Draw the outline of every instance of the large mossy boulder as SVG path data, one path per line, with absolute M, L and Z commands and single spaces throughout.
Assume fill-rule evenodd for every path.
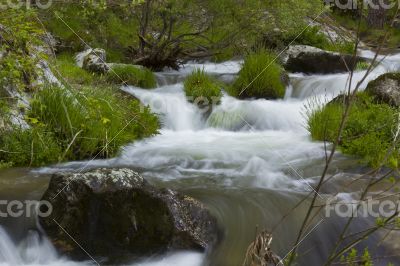
M 200 202 L 192 198 L 168 189 L 160 190 L 151 185 L 137 173 L 128 169 L 97 169 L 86 173 L 68 174 L 56 174 L 52 176 L 49 186 L 42 199 L 50 202 L 53 207 L 52 214 L 48 217 L 40 219 L 40 223 L 56 247 L 64 254 L 76 259 L 87 259 L 87 256 L 76 243 L 77 241 L 90 255 L 112 258 L 121 258 L 123 253 L 139 256 L 179 249 L 190 249 L 203 251 L 216 243 L 218 232 L 216 220 Z
M 400 107 L 400 73 L 387 73 L 380 76 L 375 80 L 370 82 L 366 88 L 366 92 L 375 97 L 375 100 L 388 104 L 395 107 Z
M 341 73 L 347 72 L 351 69 L 355 69 L 358 63 L 363 62 L 369 62 L 368 59 L 357 56 L 353 58 L 353 55 L 336 53 L 323 50 L 315 47 L 304 45 L 292 45 L 281 55 L 281 60 L 286 70 L 292 72 L 300 72 L 308 74 L 318 74 Z

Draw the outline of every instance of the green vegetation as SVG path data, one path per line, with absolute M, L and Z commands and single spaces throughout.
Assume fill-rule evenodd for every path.
M 301 35 L 296 31 L 282 31 L 276 32 L 272 31 L 267 34 L 264 39 L 264 44 L 267 48 L 272 49 L 283 50 L 289 45 L 296 45 L 294 44 L 303 45 L 307 45 L 319 48 L 325 50 L 350 54 L 354 53 L 354 44 L 350 42 L 340 42 L 334 43 L 330 40 L 322 33 L 320 31 L 320 27 L 316 26 L 312 26 L 305 29 Z
M 32 11 L 27 11 L 16 9 L 11 9 L 1 13 L 0 19 L 0 40 L 2 56 L 0 63 L 0 87 L 8 86 L 10 85 L 21 91 L 33 91 L 35 88 L 34 82 L 40 73 L 40 71 L 36 66 L 43 54 L 38 53 L 36 57 L 29 56 L 31 51 L 35 49 L 34 47 L 42 44 L 40 37 L 43 33 L 35 21 L 35 13 Z
M 26 119 L 32 125 L 30 129 L 14 128 L 11 134 L 2 134 L 0 142 L 7 152 L 0 152 L 0 161 L 12 162 L 13 166 L 39 166 L 60 161 L 89 159 L 94 157 L 101 158 L 108 158 L 116 155 L 121 147 L 133 141 L 156 134 L 159 126 L 158 120 L 147 108 L 140 106 L 139 102 L 115 93 L 107 88 L 99 88 L 83 87 L 77 91 L 53 86 L 49 86 L 36 93 L 31 103 L 31 109 Z
M 285 94 L 285 85 L 283 81 L 285 73 L 282 67 L 276 63 L 276 57 L 273 53 L 263 49 L 261 49 L 256 52 L 249 54 L 246 58 L 241 70 L 240 70 L 238 78 L 233 85 L 234 90 L 232 94 L 240 98 L 261 98 L 272 99 L 283 98 Z
M 111 83 L 116 84 L 132 85 L 144 88 L 152 88 L 156 87 L 156 79 L 154 73 L 150 70 L 146 68 L 141 68 L 136 66 L 130 65 L 124 65 L 116 65 L 112 67 L 110 71 L 106 75 L 106 80 Z
M 206 100 L 207 105 L 219 103 L 222 96 L 221 88 L 220 84 L 213 79 L 203 71 L 205 70 L 197 69 L 192 72 L 192 74 L 187 77 L 184 83 L 184 88 L 186 96 L 189 101 L 199 103 L 197 102 L 202 102 Z
M 356 66 L 355 70 L 358 71 L 366 70 L 370 67 L 370 63 L 363 61 L 361 61 L 357 63 Z
M 42 166 L 48 163 L 52 163 L 57 162 L 62 151 L 60 146 L 52 133 L 47 131 L 44 128 L 37 127 L 30 129 L 14 128 L 11 134 L 5 133 L 0 139 L 0 146 L 4 149 L 0 153 L 0 161 L 4 162 L 4 165 L 9 167 L 14 166 Z
M 58 55 L 57 56 L 56 63 L 55 74 L 60 74 L 58 75 L 61 79 L 65 79 L 69 84 L 85 85 L 89 85 L 94 83 L 100 78 L 92 73 L 90 73 L 76 65 L 73 54 L 67 53 L 63 53 Z
M 397 152 L 391 152 L 386 160 L 387 153 L 391 150 L 393 143 L 395 126 L 397 126 L 397 113 L 395 109 L 386 104 L 381 104 L 375 103 L 374 99 L 366 93 L 359 93 L 356 100 L 351 108 L 347 122 L 343 131 L 342 137 L 339 143 L 342 153 L 360 156 L 364 162 L 368 163 L 372 166 L 377 166 L 383 162 L 388 166 L 393 167 L 397 167 L 397 163 L 400 158 Z M 308 112 L 308 130 L 310 131 L 312 138 L 316 140 L 334 142 L 337 138 L 338 131 L 344 110 L 343 103 L 340 98 L 335 100 L 323 107 L 319 107 Z M 396 144 L 393 148 L 398 148 Z

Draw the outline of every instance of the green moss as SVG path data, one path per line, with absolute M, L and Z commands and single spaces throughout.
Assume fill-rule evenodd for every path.
M 187 77 L 184 83 L 184 88 L 187 99 L 191 102 L 197 103 L 201 101 L 202 102 L 206 100 L 208 102 L 207 105 L 212 104 L 218 104 L 222 96 L 221 85 L 203 71 L 205 70 L 197 69 L 192 72 L 192 74 Z
M 282 81 L 284 73 L 282 67 L 275 62 L 276 55 L 266 50 L 260 50 L 247 56 L 241 70 L 240 70 L 238 78 L 233 85 L 235 92 L 240 98 L 261 98 L 272 99 L 283 98 L 285 94 L 285 86 Z
M 346 154 L 356 155 L 362 158 L 364 162 L 368 163 L 372 166 L 377 166 L 381 163 L 392 167 L 396 165 L 399 158 L 398 152 L 393 152 L 389 157 L 387 161 L 384 160 L 392 145 L 393 137 L 393 130 L 396 125 L 396 110 L 386 104 L 377 104 L 373 102 L 373 98 L 365 93 L 359 93 L 352 107 L 339 144 L 342 152 Z M 320 107 L 308 113 L 308 130 L 310 131 L 312 138 L 316 140 L 333 142 L 336 140 L 344 109 L 343 102 L 336 100 L 323 107 Z M 398 148 L 396 144 L 394 148 Z
M 132 65 L 115 65 L 106 75 L 106 80 L 111 83 L 116 84 L 132 85 L 144 88 L 152 88 L 156 87 L 156 79 L 154 73 L 150 70 L 146 68 L 140 68 L 136 66 Z

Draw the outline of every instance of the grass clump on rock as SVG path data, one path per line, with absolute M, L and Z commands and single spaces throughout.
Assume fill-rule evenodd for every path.
M 233 96 L 240 98 L 255 98 L 276 99 L 283 98 L 285 94 L 285 89 L 286 87 L 283 81 L 285 74 L 283 69 L 279 64 L 275 62 L 275 56 L 271 52 L 261 49 L 256 52 L 249 54 L 245 60 L 241 70 L 240 70 L 238 78 L 233 85 Z
M 398 144 L 393 145 L 397 114 L 395 109 L 387 104 L 376 103 L 373 97 L 363 92 L 358 94 L 355 101 L 352 106 L 339 143 L 340 148 L 343 153 L 352 155 L 356 155 L 362 158 L 362 160 L 372 166 L 377 167 L 382 163 L 387 166 L 396 168 L 400 158 L 397 152 L 392 152 L 387 156 L 392 147 L 398 148 Z M 337 138 L 340 124 L 344 110 L 343 97 L 340 97 L 324 106 L 308 111 L 308 129 L 311 135 L 314 140 L 334 142 Z
M 146 68 L 142 68 L 133 65 L 117 64 L 114 66 L 112 66 L 110 71 L 106 75 L 106 80 L 111 83 L 116 84 L 130 85 L 139 87 L 144 88 L 152 88 L 156 87 L 156 79 L 154 73 L 150 70 Z
M 184 83 L 184 90 L 187 98 L 190 102 L 202 104 L 207 105 L 214 104 L 218 104 L 222 96 L 222 93 L 220 84 L 208 75 L 206 74 L 204 70 L 196 69 L 186 79 Z

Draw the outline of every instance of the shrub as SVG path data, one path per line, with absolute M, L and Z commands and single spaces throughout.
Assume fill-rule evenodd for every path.
M 397 117 L 396 110 L 386 104 L 378 104 L 373 102 L 373 98 L 365 93 L 359 93 L 356 100 L 350 110 L 347 122 L 343 131 L 341 140 L 339 144 L 342 152 L 348 154 L 360 156 L 364 161 L 372 166 L 378 166 L 381 162 L 392 167 L 397 166 L 399 155 L 394 151 L 387 161 L 383 162 L 393 142 L 393 130 L 397 123 L 395 118 Z M 343 103 L 337 100 L 330 103 L 325 106 L 308 112 L 308 130 L 310 131 L 312 138 L 316 140 L 332 142 L 336 140 L 344 108 Z
M 57 87 L 48 87 L 37 93 L 34 98 L 31 104 L 32 108 L 29 115 L 34 123 L 41 125 L 49 131 L 53 132 L 55 137 L 61 145 L 63 152 L 62 160 L 79 160 L 91 158 L 96 155 L 101 158 L 114 157 L 122 146 L 139 139 L 150 136 L 156 133 L 159 125 L 157 117 L 150 113 L 149 108 L 141 108 L 139 101 L 129 99 L 116 94 L 106 88 L 83 88 L 78 92 L 70 91 Z
M 234 82 L 233 86 L 236 93 L 240 98 L 263 98 L 270 99 L 283 98 L 285 94 L 285 86 L 282 81 L 284 72 L 281 66 L 274 62 L 275 57 L 271 52 L 261 49 L 254 53 L 248 55 L 239 73 L 238 79 Z
M 137 86 L 144 88 L 152 88 L 156 87 L 156 81 L 154 73 L 150 70 L 146 68 L 140 68 L 133 65 L 128 65 L 118 64 L 113 66 L 111 70 L 106 74 L 106 78 L 108 82 L 112 83 Z
M 195 69 L 186 79 L 184 83 L 184 88 L 186 96 L 190 102 L 200 102 L 207 101 L 206 105 L 219 103 L 222 96 L 221 88 L 219 84 L 212 78 L 203 71 L 205 70 Z

